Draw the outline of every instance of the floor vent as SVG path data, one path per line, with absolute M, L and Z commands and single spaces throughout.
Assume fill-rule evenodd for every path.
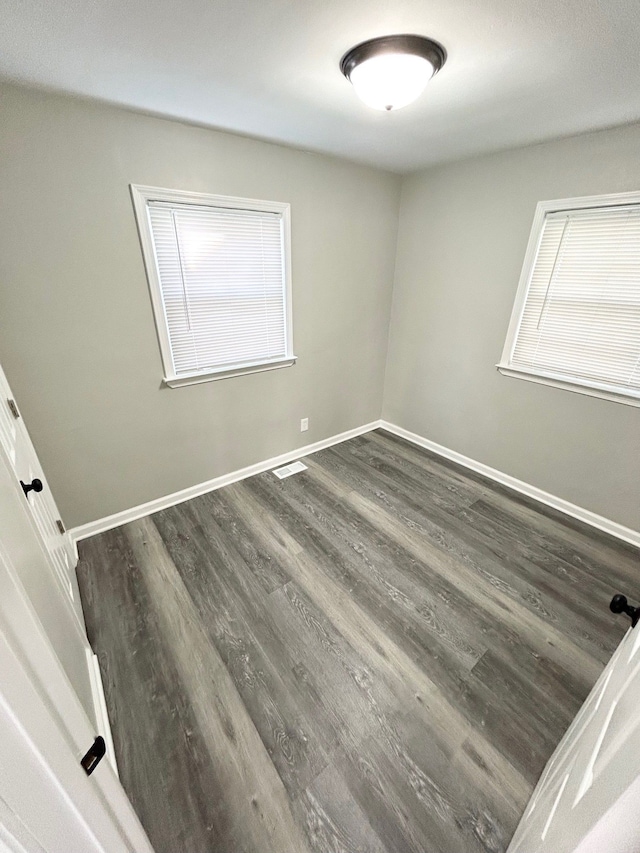
M 287 465 L 274 470 L 273 472 L 280 480 L 307 469 L 309 467 L 300 461 L 296 461 Z

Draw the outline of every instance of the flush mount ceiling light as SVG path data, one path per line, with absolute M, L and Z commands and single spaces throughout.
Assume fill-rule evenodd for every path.
M 435 41 L 416 35 L 393 35 L 368 40 L 350 49 L 341 59 L 340 68 L 345 77 L 352 83 L 359 97 L 368 105 L 376 109 L 389 111 L 404 107 L 419 97 L 431 77 L 440 70 L 446 59 L 446 53 L 443 47 Z

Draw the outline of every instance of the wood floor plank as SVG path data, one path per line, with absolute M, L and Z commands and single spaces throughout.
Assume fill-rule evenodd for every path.
M 466 718 L 464 708 L 450 702 L 445 694 L 445 687 L 450 688 L 451 680 L 447 678 L 447 685 L 439 684 L 428 675 L 424 668 L 434 662 L 423 661 L 422 666 L 382 632 L 373 620 L 354 600 L 350 592 L 332 578 L 325 565 L 309 559 L 303 549 L 289 564 L 288 571 L 309 597 L 334 625 L 362 655 L 373 669 L 383 674 L 404 707 L 418 707 L 429 720 L 429 724 L 456 747 L 473 731 L 485 764 L 499 768 L 498 772 L 506 777 L 512 776 L 512 785 L 521 788 L 521 777 L 500 750 L 485 739 L 481 725 L 473 727 Z M 240 484 L 236 493 L 241 492 L 242 509 L 248 516 L 264 514 L 264 509 L 249 492 L 246 484 Z M 267 524 L 278 539 L 288 536 L 274 516 L 266 515 Z M 286 561 L 289 555 L 285 551 L 281 557 Z
M 329 567 L 328 572 L 354 600 L 368 617 L 376 622 L 380 630 L 419 665 L 433 682 L 437 683 L 449 706 L 459 708 L 468 720 L 480 721 L 484 725 L 495 719 L 494 738 L 500 740 L 501 748 L 523 773 L 534 779 L 540 771 L 540 755 L 548 754 L 547 729 L 527 725 L 527 719 L 523 722 L 517 714 L 497 715 L 495 708 L 495 692 L 483 682 L 476 683 L 476 678 L 465 678 L 465 669 L 455 655 L 433 642 L 422 645 L 416 641 L 417 629 L 397 612 L 397 600 L 382 602 L 373 594 L 365 579 L 355 582 L 352 575 L 344 576 L 344 570 L 333 573 Z M 300 526 L 302 521 L 318 535 L 314 518 L 308 518 L 295 487 L 290 489 L 287 501 L 281 494 L 277 512 L 285 524 Z M 250 488 L 265 501 L 273 501 L 273 494 L 281 491 L 281 486 L 263 478 L 255 478 Z M 322 509 L 322 503 L 318 495 L 314 495 L 314 505 Z M 289 505 L 290 513 L 283 508 L 285 504 Z M 306 492 L 312 491 L 307 483 Z
M 509 553 L 496 553 L 496 541 L 487 537 L 483 529 L 477 529 L 468 522 L 470 511 L 466 506 L 445 510 L 433 505 L 426 511 L 431 540 L 445 542 L 447 548 L 462 562 L 473 565 L 478 573 L 493 586 L 501 586 L 502 591 L 516 602 L 532 611 L 541 613 L 547 623 L 562 622 L 589 654 L 605 661 L 610 651 L 598 644 L 598 633 L 591 630 L 593 621 L 582 616 L 568 600 L 548 589 L 548 582 L 534 566 L 530 566 L 525 559 L 517 557 L 512 549 Z M 424 502 L 412 487 L 404 481 L 396 488 L 388 473 L 382 476 L 377 468 L 371 480 L 375 497 L 380 498 L 380 492 L 374 489 L 394 487 L 394 492 L 386 494 L 387 508 L 403 513 L 421 527 L 425 527 L 423 520 L 425 516 Z M 352 456 L 353 452 L 350 447 L 339 447 L 318 455 L 321 464 L 330 464 L 337 457 L 344 459 L 353 467 Z M 364 472 L 368 466 L 355 454 L 356 471 Z M 399 488 L 402 497 L 396 496 Z
M 473 470 L 428 450 L 418 447 L 391 433 L 381 429 L 374 434 L 390 446 L 394 445 L 402 447 L 407 452 L 415 452 L 427 459 L 439 469 L 453 475 L 461 475 L 470 483 L 475 483 L 485 497 L 499 502 L 521 515 L 524 522 L 524 530 L 540 526 L 567 543 L 571 543 L 568 550 L 580 553 L 582 548 L 596 560 L 602 560 L 608 571 L 622 562 L 634 577 L 638 561 L 638 548 L 595 528 L 533 498 L 509 488 Z
M 444 464 L 447 460 L 426 451 L 392 434 L 382 430 L 376 430 L 361 437 L 365 445 L 378 451 L 415 475 L 424 472 L 434 481 L 464 498 L 469 504 L 487 494 L 491 487 L 486 480 L 479 482 L 469 477 L 467 471 L 460 466 Z
M 154 524 L 149 518 L 126 524 L 125 533 L 153 600 L 163 631 L 164 643 L 172 649 L 181 684 L 197 719 L 205 746 L 219 780 L 218 795 L 224 804 L 228 823 L 225 842 L 246 851 L 283 850 L 308 850 L 305 836 L 293 818 L 286 791 L 226 668 L 209 639 L 194 606 Z
M 177 511 L 158 513 L 154 521 L 192 602 L 200 623 L 223 662 L 290 797 L 294 796 L 306 787 L 328 763 L 316 726 L 312 726 L 305 717 L 293 679 L 282 666 L 284 651 L 280 625 L 266 624 L 263 592 L 253 573 L 210 517 L 205 535 L 200 522 L 206 518 L 210 502 L 200 502 L 198 507 L 182 505 Z M 273 663 L 270 650 L 278 663 Z
M 396 544 L 400 545 L 457 588 L 478 606 L 493 615 L 496 620 L 511 626 L 518 631 L 526 626 L 538 652 L 550 656 L 573 671 L 583 674 L 587 684 L 593 684 L 602 664 L 581 646 L 565 621 L 543 604 L 535 590 L 527 591 L 523 581 L 514 571 L 508 572 L 494 560 L 489 561 L 465 540 L 467 535 L 450 531 L 448 521 L 433 522 L 433 512 L 421 516 L 418 508 L 388 492 L 383 494 L 366 482 L 361 490 L 367 494 L 352 491 L 346 499 Z M 340 478 L 349 462 L 342 459 L 342 452 L 332 451 L 317 454 L 317 462 Z M 358 469 L 358 482 L 363 483 L 362 470 Z M 565 614 L 570 623 L 570 614 Z
M 513 565 L 527 578 L 539 585 L 541 589 L 571 607 L 590 624 L 596 621 L 598 630 L 603 631 L 607 619 L 606 610 L 601 602 L 611 600 L 612 578 L 597 575 L 595 571 L 590 571 L 584 566 L 573 565 L 549 553 L 546 549 L 547 542 L 544 537 L 531 530 L 523 531 L 521 525 L 504 523 L 490 508 L 486 509 L 482 501 L 478 500 L 468 507 L 462 508 L 458 515 L 477 532 L 483 542 L 487 543 L 496 557 L 508 565 Z M 576 589 L 581 589 L 581 594 L 576 596 Z
M 78 567 L 89 639 L 98 654 L 121 780 L 158 853 L 184 849 L 205 850 L 223 849 L 227 824 L 217 774 L 209 761 L 201 759 L 206 753 L 204 741 L 188 697 L 179 687 L 180 679 L 135 559 L 122 528 L 82 543 L 83 558 Z M 157 808 L 159 803 L 172 803 L 172 809 Z
M 375 432 L 362 437 L 384 454 L 384 458 L 395 464 L 405 464 L 441 477 L 447 482 L 451 477 L 454 488 L 460 491 L 460 480 L 466 485 L 469 498 L 458 513 L 477 531 L 484 533 L 483 542 L 490 542 L 493 550 L 504 563 L 509 563 L 516 556 L 522 558 L 517 561 L 518 571 L 533 572 L 537 584 L 551 583 L 554 592 L 561 596 L 569 596 L 573 607 L 581 608 L 585 602 L 593 604 L 580 613 L 589 620 L 609 618 L 601 601 L 611 597 L 612 583 L 611 571 L 606 578 L 599 575 L 596 568 L 587 562 L 577 561 L 569 563 L 548 551 L 548 536 L 556 533 L 559 527 L 543 515 L 537 517 L 538 525 L 519 523 L 518 519 L 504 509 L 496 510 L 491 503 L 492 490 L 479 484 L 469 483 L 459 469 L 454 473 L 406 442 L 394 442 L 389 449 L 388 435 Z M 577 597 L 571 593 L 571 586 L 588 584 Z M 505 506 L 513 505 L 513 492 Z M 535 570 L 544 569 L 546 579 Z
M 388 483 L 393 483 L 395 488 L 403 487 L 422 501 L 425 508 L 432 504 L 444 510 L 452 510 L 472 504 L 484 494 L 475 487 L 470 487 L 462 478 L 444 477 L 441 471 L 434 470 L 432 466 L 425 465 L 423 460 L 411 459 L 401 453 L 390 450 L 382 441 L 373 439 L 366 435 L 353 440 L 345 449 L 355 458 L 364 463 L 371 472 L 375 471 L 378 478 Z
M 387 853 L 388 849 L 374 832 L 368 817 L 353 797 L 342 777 L 332 764 L 323 771 L 305 793 L 303 805 L 307 829 L 313 848 L 324 853 Z
M 511 531 L 517 535 L 524 531 L 528 541 L 533 542 L 543 556 L 548 556 L 562 565 L 566 564 L 581 572 L 590 583 L 599 584 L 605 583 L 609 589 L 618 586 L 624 587 L 637 579 L 637 560 L 630 555 L 626 546 L 622 542 L 619 551 L 609 542 L 604 542 L 595 536 L 592 542 L 583 532 L 562 524 L 551 524 L 545 516 L 538 518 L 532 508 L 499 494 L 488 494 L 472 505 L 473 510 L 500 525 L 503 530 Z
M 607 611 L 609 596 L 618 590 L 639 597 L 637 551 L 437 455 L 380 430 L 307 457 L 308 470 L 282 481 L 267 472 L 80 543 L 78 577 L 90 640 L 99 657 L 122 781 L 158 853 L 425 853 L 503 853 L 541 770 L 626 628 Z
M 401 567 L 413 558 L 399 548 L 390 547 L 389 539 L 378 535 L 376 528 L 359 515 L 347 501 L 340 500 L 320 483 L 313 482 L 313 469 L 309 476 L 289 485 L 285 493 L 279 483 L 267 478 L 255 478 L 253 485 L 268 502 L 271 498 L 278 502 L 282 519 L 285 505 L 289 507 L 288 519 L 291 531 L 305 529 L 304 540 L 309 548 L 315 546 L 329 556 L 329 570 L 336 569 L 336 577 L 343 581 L 355 595 L 367 599 L 370 609 L 385 615 L 389 622 L 385 630 L 412 644 L 418 657 L 424 659 L 425 644 L 429 649 L 430 656 L 453 657 L 462 667 L 471 668 L 486 650 L 476 632 L 465 631 L 454 610 L 422 584 L 415 582 Z
M 461 628 L 468 635 L 476 635 L 482 638 L 482 642 L 527 673 L 532 685 L 540 683 L 542 690 L 552 692 L 556 703 L 568 705 L 570 715 L 574 712 L 576 697 L 579 704 L 587 693 L 589 684 L 566 669 L 557 665 L 546 656 L 528 647 L 521 632 L 495 618 L 440 575 L 430 571 L 427 563 L 418 561 L 412 557 L 409 561 L 397 559 L 400 552 L 396 549 L 392 553 L 394 570 L 406 573 L 415 581 L 415 585 L 427 588 L 436 600 L 438 612 L 448 607 L 452 610 Z M 309 460 L 311 475 L 331 484 L 336 490 L 341 485 L 314 461 Z M 607 624 L 607 637 L 615 633 L 611 625 Z M 346 501 L 351 491 L 345 488 L 342 493 Z

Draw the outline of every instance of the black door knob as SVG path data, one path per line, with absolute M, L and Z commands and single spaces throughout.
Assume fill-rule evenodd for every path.
M 618 614 L 623 613 L 628 616 L 629 616 L 632 622 L 632 627 L 634 627 L 640 618 L 640 607 L 635 608 L 629 604 L 626 596 L 619 594 L 615 594 L 610 603 L 610 610 L 614 613 Z
M 43 484 L 40 479 L 34 478 L 31 483 L 27 484 L 21 480 L 20 483 L 24 492 L 25 496 L 29 497 L 28 496 L 29 492 L 33 491 L 37 493 L 41 492 L 43 489 Z

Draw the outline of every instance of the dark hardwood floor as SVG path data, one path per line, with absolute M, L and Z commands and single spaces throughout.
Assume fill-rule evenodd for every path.
M 80 543 L 79 580 L 90 640 L 99 657 L 122 781 L 158 853 L 354 853 L 467 853 L 504 851 L 541 770 L 623 634 L 625 623 L 607 610 L 613 592 L 638 592 L 638 551 L 379 430 L 306 458 L 309 470 L 280 481 L 271 472 L 259 475 Z

